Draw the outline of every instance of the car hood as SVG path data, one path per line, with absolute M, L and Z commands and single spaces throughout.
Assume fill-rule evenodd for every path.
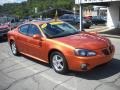
M 89 49 L 93 49 L 91 50 L 95 49 L 94 50 L 104 48 L 108 46 L 109 46 L 110 42 L 107 38 L 100 36 L 96 34 L 86 33 L 79 33 L 81 34 L 77 34 L 64 37 L 56 38 L 55 40 L 59 41 L 60 42 L 65 43 L 65 44 L 73 46 L 75 48 Z

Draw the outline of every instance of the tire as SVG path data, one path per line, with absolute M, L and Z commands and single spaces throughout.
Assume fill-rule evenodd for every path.
M 10 44 L 11 50 L 14 56 L 15 54 L 15 56 L 19 55 L 19 53 L 15 43 L 15 41 L 12 41 Z
M 67 62 L 63 54 L 59 52 L 55 51 L 57 52 L 53 52 L 50 56 L 51 65 L 55 72 L 62 74 L 66 74 L 68 71 L 68 67 Z

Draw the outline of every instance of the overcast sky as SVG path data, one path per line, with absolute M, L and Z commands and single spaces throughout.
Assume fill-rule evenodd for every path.
M 28 1 L 26 0 L 0 0 L 0 5 L 3 5 L 5 3 L 15 3 L 13 2 L 19 3 L 23 1 Z

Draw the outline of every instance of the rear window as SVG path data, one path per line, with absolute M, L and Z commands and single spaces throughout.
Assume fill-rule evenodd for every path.
M 23 34 L 27 34 L 29 26 L 28 24 L 26 25 L 22 25 L 20 28 L 19 32 Z

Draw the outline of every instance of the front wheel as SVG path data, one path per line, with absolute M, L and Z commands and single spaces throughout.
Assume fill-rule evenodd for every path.
M 18 55 L 19 53 L 17 49 L 16 45 L 14 41 L 13 40 L 10 44 L 11 50 L 14 55 Z
M 55 71 L 55 72 L 63 74 L 67 73 L 68 69 L 67 62 L 64 56 L 64 55 L 59 52 L 53 52 L 50 57 L 52 67 Z

